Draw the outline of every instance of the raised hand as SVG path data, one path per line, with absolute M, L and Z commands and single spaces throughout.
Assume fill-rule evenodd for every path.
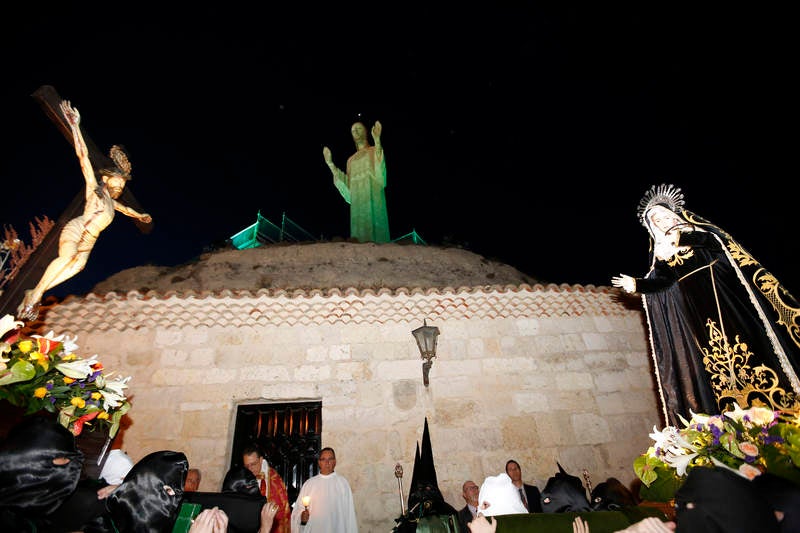
M 72 126 L 77 126 L 80 121 L 80 115 L 77 108 L 72 107 L 68 100 L 62 100 L 60 104 L 60 108 L 64 116 L 68 123 Z
M 262 507 L 260 514 L 260 526 L 259 533 L 269 533 L 272 528 L 273 522 L 279 506 L 273 502 L 267 502 Z

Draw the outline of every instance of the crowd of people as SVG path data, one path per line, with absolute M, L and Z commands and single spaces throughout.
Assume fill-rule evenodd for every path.
M 74 435 L 51 417 L 29 416 L 13 427 L 0 444 L 0 531 L 56 533 L 109 533 L 178 531 L 178 518 L 187 503 L 194 512 L 183 533 L 305 533 L 324 532 L 357 533 L 358 529 L 352 492 L 347 479 L 336 473 L 336 453 L 330 446 L 321 450 L 318 459 L 319 473 L 306 481 L 301 488 L 292 511 L 284 482 L 257 446 L 249 445 L 242 450 L 240 463 L 226 472 L 220 492 L 198 492 L 202 476 L 199 468 L 190 468 L 185 454 L 175 451 L 152 452 L 135 463 L 121 448 L 109 451 L 98 479 L 88 479 L 84 472 L 84 454 L 78 447 Z
M 232 467 L 226 474 L 219 493 L 199 493 L 200 470 L 189 466 L 185 454 L 175 451 L 152 452 L 135 463 L 122 449 L 110 450 L 98 480 L 82 479 L 83 454 L 77 447 L 74 435 L 54 420 L 32 415 L 13 428 L 0 446 L 0 530 L 26 532 L 91 533 L 139 531 L 172 531 L 182 503 L 197 501 L 192 493 L 209 497 L 188 524 L 185 533 L 317 533 L 322 532 L 357 533 L 358 527 L 352 491 L 347 479 L 336 473 L 336 452 L 327 446 L 318 455 L 319 473 L 304 482 L 293 505 L 289 505 L 285 484 L 257 447 L 247 446 L 241 454 L 242 464 Z M 675 496 L 675 515 L 673 519 L 649 517 L 620 531 L 631 533 L 678 531 L 706 531 L 713 526 L 719 531 L 766 532 L 800 532 L 800 488 L 784 478 L 766 472 L 751 481 L 722 466 L 691 469 Z M 598 485 L 589 498 L 579 479 L 562 470 L 549 479 L 543 490 L 522 480 L 522 467 L 512 458 L 499 475 L 487 477 L 480 486 L 470 479 L 461 485 L 465 506 L 457 511 L 448 505 L 430 507 L 433 513 L 452 515 L 450 531 L 462 533 L 495 532 L 498 516 L 528 513 L 607 510 L 639 502 L 615 477 Z M 590 523 L 579 515 L 573 523 L 573 533 L 591 533 Z M 553 491 L 561 491 L 565 501 L 580 501 L 580 505 L 547 507 L 558 498 Z M 434 480 L 420 480 L 428 491 L 439 491 Z M 598 507 L 603 498 L 618 502 L 617 507 L 609 505 Z M 235 495 L 236 506 L 218 495 Z

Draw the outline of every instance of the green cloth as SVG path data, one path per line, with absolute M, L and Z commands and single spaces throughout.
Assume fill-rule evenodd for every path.
M 632 524 L 650 516 L 655 516 L 666 521 L 666 517 L 660 510 L 650 507 L 637 506 L 625 508 L 619 511 L 608 511 L 549 513 L 538 513 L 503 515 L 496 517 L 498 524 L 496 533 L 525 533 L 529 532 L 544 533 L 564 533 L 572 531 L 572 523 L 575 517 L 579 516 L 588 523 L 591 533 L 612 533 L 626 528 Z

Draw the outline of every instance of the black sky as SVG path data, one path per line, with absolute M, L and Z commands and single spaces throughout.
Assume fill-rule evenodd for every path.
M 313 234 L 326 239 L 349 236 L 348 208 L 334 187 L 320 152 L 328 144 L 340 168 L 354 149 L 348 128 L 357 117 L 382 121 L 388 173 L 387 200 L 392 238 L 415 230 L 430 244 L 458 244 L 488 258 L 502 260 L 545 282 L 607 285 L 616 273 L 643 274 L 647 268 L 647 234 L 635 217 L 636 204 L 650 185 L 668 181 L 684 188 L 688 208 L 725 228 L 795 293 L 800 292 L 796 225 L 795 98 L 792 16 L 776 7 L 726 4 L 682 7 L 674 3 L 636 3 L 623 7 L 487 7 L 447 11 L 406 5 L 394 12 L 375 3 L 342 9 L 297 3 L 291 9 L 228 3 L 153 11 L 131 5 L 26 6 L 20 15 L 4 17 L 0 50 L 4 72 L 2 114 L 6 132 L 0 153 L 4 206 L 0 222 L 13 225 L 27 240 L 27 225 L 36 215 L 57 218 L 84 184 L 73 150 L 29 95 L 41 85 L 51 84 L 81 111 L 85 133 L 104 151 L 117 142 L 128 149 L 133 165 L 132 192 L 155 220 L 154 231 L 144 236 L 121 214 L 101 236 L 84 272 L 47 294 L 82 293 L 118 270 L 144 264 L 184 264 L 252 223 L 258 212 L 277 223 L 283 213 Z

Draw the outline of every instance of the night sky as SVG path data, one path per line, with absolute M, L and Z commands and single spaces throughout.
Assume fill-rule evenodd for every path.
M 637 203 L 650 185 L 667 182 L 684 188 L 686 207 L 727 230 L 795 294 L 800 294 L 796 205 L 796 133 L 796 94 L 793 16 L 774 6 L 721 4 L 703 7 L 641 2 L 624 7 L 464 7 L 447 13 L 405 4 L 397 13 L 370 3 L 342 10 L 297 3 L 293 8 L 237 7 L 234 1 L 182 10 L 150 11 L 121 3 L 53 9 L 42 3 L 20 7 L 21 15 L 4 17 L 0 39 L 4 139 L 0 145 L 3 206 L 0 223 L 13 226 L 27 242 L 27 224 L 37 215 L 57 219 L 84 184 L 75 153 L 30 94 L 47 83 L 79 109 L 85 134 L 105 152 L 113 144 L 125 145 L 134 167 L 129 189 L 154 220 L 153 232 L 144 235 L 121 213 L 100 237 L 84 271 L 46 295 L 81 294 L 119 270 L 145 264 L 176 265 L 188 262 L 255 222 L 258 212 L 278 224 L 283 213 L 310 233 L 326 240 L 349 237 L 349 208 L 337 191 L 320 152 L 327 145 L 340 169 L 355 150 L 349 131 L 353 121 L 382 122 L 388 177 L 386 192 L 392 239 L 415 230 L 431 245 L 459 245 L 490 259 L 506 262 L 543 282 L 606 285 L 619 271 L 639 276 L 647 271 L 647 232 L 635 218 Z

